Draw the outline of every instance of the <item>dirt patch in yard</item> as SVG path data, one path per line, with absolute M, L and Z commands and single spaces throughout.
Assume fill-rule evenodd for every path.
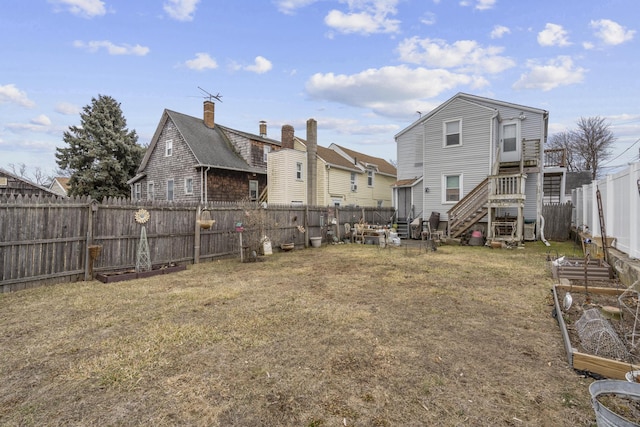
M 340 245 L 274 254 L 262 263 L 241 263 L 237 260 L 224 260 L 192 266 L 185 272 L 111 284 L 92 282 L 60 285 L 0 295 L 0 425 L 195 425 L 218 426 L 490 426 L 592 425 L 595 419 L 589 401 L 589 378 L 580 377 L 568 366 L 558 325 L 552 315 L 551 277 L 543 244 L 529 243 L 524 249 L 494 250 L 484 247 L 440 246 L 435 253 L 408 247 L 381 249 L 372 245 Z M 569 246 L 553 245 L 559 253 L 574 250 Z

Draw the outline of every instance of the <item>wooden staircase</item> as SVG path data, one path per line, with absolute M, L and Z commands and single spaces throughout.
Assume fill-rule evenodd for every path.
M 450 237 L 459 237 L 487 215 L 488 211 L 489 189 L 489 177 L 488 177 L 478 185 L 452 208 L 448 212 L 449 223 L 448 225 Z

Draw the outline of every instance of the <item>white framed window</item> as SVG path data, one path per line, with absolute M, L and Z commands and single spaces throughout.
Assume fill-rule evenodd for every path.
M 165 143 L 165 157 L 167 157 L 172 156 L 173 152 L 173 140 L 171 139 L 167 139 Z
M 443 203 L 456 203 L 461 200 L 462 196 L 462 174 L 456 174 L 454 175 L 447 175 L 443 176 L 443 192 L 444 198 Z
M 257 201 L 258 199 L 258 181 L 256 180 L 250 180 L 249 183 L 249 197 L 251 201 Z
M 141 200 L 141 183 L 135 183 L 134 186 L 134 200 Z
M 302 180 L 303 178 L 303 173 L 302 175 L 303 170 L 303 166 L 302 162 L 296 162 L 296 179 L 298 180 Z
M 167 201 L 173 201 L 174 199 L 174 179 L 171 179 L 167 180 Z
M 443 123 L 443 131 L 444 135 L 443 142 L 444 147 L 457 146 L 462 145 L 462 133 L 461 135 L 462 123 L 461 125 L 462 119 L 447 121 Z
M 351 172 L 350 179 L 350 187 L 352 192 L 356 192 L 357 190 L 357 175 L 355 172 Z
M 374 185 L 374 171 L 370 169 L 370 170 L 367 171 L 367 184 L 369 187 L 373 187 Z
M 155 190 L 154 183 L 155 182 L 151 181 L 147 183 L 147 200 L 154 200 L 155 196 Z
M 268 154 L 269 154 L 271 150 L 271 146 L 265 145 L 263 147 L 263 161 L 266 163 L 268 160 Z
M 190 195 L 194 194 L 193 193 L 193 181 L 194 183 L 193 177 L 186 177 L 185 180 L 185 194 Z
M 0 177 L 0 186 L 6 186 L 8 185 L 8 181 L 7 177 Z

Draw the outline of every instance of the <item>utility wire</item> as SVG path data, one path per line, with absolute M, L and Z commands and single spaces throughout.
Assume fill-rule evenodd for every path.
M 601 165 L 601 167 L 605 166 L 610 163 L 621 157 L 623 155 L 639 142 L 640 142 L 640 138 L 638 139 L 626 149 L 624 151 L 614 158 L 605 163 Z

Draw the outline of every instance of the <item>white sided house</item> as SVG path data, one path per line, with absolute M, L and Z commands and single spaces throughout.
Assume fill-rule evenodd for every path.
M 548 112 L 544 110 L 463 93 L 458 93 L 396 135 L 398 167 L 398 179 L 394 186 L 394 203 L 397 208 L 398 223 L 410 222 L 416 218 L 427 220 L 434 215 L 447 224 L 448 235 L 453 237 L 461 236 L 483 221 L 487 239 L 496 240 L 535 240 L 539 234 L 545 187 L 554 194 L 564 194 L 558 190 L 565 185 L 565 150 L 544 150 L 548 129 Z

